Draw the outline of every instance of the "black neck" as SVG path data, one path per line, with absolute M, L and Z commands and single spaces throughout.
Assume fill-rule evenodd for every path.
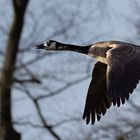
M 91 46 L 92 45 L 85 46 L 81 46 L 69 44 L 57 43 L 56 48 L 58 50 L 65 50 L 77 52 L 85 54 L 88 54 L 89 49 Z

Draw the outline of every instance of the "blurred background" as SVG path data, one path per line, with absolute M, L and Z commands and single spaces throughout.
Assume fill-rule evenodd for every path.
M 16 132 L 18 132 L 21 136 L 21 140 L 91 140 L 95 139 L 112 140 L 139 140 L 140 136 L 140 112 L 140 95 L 139 97 L 140 86 L 138 85 L 131 97 L 126 103 L 126 104 L 118 108 L 112 106 L 107 112 L 105 116 L 101 118 L 100 122 L 96 122 L 94 126 L 86 124 L 82 117 L 88 86 L 91 78 L 92 70 L 96 61 L 90 57 L 72 52 L 49 52 L 42 50 L 36 50 L 36 45 L 50 39 L 56 40 L 65 43 L 84 45 L 91 44 L 98 41 L 111 40 L 119 40 L 140 45 L 140 1 L 136 0 L 119 0 L 115 1 L 109 0 L 60 0 L 62 1 L 54 0 L 29 0 L 27 6 L 24 17 L 24 22 L 18 46 L 13 75 L 13 83 L 10 87 L 11 93 L 11 102 L 10 104 L 12 121 L 11 122 Z M 5 55 L 9 51 L 7 47 L 11 45 L 9 39 L 12 34 L 10 34 L 12 24 L 15 19 L 13 9 L 13 1 L 5 0 L 0 0 L 0 66 L 1 76 L 6 59 Z

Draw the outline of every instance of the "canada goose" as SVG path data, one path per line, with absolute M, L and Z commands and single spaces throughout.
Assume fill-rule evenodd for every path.
M 128 100 L 129 96 L 129 92 L 131 95 L 133 91 L 136 87 L 140 79 L 140 48 L 139 46 L 123 42 L 117 41 L 110 41 L 98 42 L 91 45 L 85 46 L 79 46 L 67 44 L 64 44 L 56 41 L 50 40 L 42 44 L 37 46 L 37 49 L 54 50 L 66 50 L 73 51 L 86 54 L 91 56 L 97 59 L 97 62 L 93 70 L 92 79 L 90 83 L 86 100 L 85 107 L 83 115 L 83 119 L 87 119 L 86 120 L 87 125 L 90 121 L 93 125 L 96 117 L 99 122 L 101 115 L 105 115 L 106 112 L 108 108 L 110 108 L 111 104 L 116 105 L 119 107 L 120 105 L 125 103 L 125 100 Z

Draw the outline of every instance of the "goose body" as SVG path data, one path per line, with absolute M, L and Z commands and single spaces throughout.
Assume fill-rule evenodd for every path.
M 44 43 L 37 46 L 38 49 L 53 50 L 66 50 L 73 51 L 85 54 L 90 56 L 96 58 L 97 62 L 94 67 L 92 75 L 92 79 L 89 86 L 86 100 L 85 107 L 83 115 L 83 119 L 87 119 L 86 120 L 87 125 L 90 121 L 93 125 L 96 117 L 98 122 L 103 114 L 104 116 L 108 108 L 110 108 L 111 104 L 116 105 L 119 107 L 120 105 L 125 103 L 125 101 L 129 99 L 129 95 L 133 93 L 133 91 L 136 87 L 140 79 L 140 47 L 136 45 L 128 43 L 117 41 L 110 41 L 98 42 L 91 45 L 84 46 L 80 46 L 68 44 L 64 44 L 56 41 L 50 40 L 51 41 L 44 42 Z

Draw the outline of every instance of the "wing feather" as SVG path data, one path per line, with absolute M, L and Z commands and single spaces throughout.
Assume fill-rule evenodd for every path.
M 87 125 L 90 121 L 91 119 L 91 123 L 94 124 L 96 117 L 99 122 L 101 115 L 105 115 L 107 108 L 109 108 L 111 104 L 111 103 L 108 97 L 107 96 L 107 90 L 106 79 L 106 75 L 107 65 L 100 62 L 97 62 L 93 70 L 92 79 L 90 83 L 86 100 L 85 107 L 83 115 L 83 119 L 87 119 L 86 120 Z
M 140 79 L 140 48 L 131 45 L 125 44 L 125 45 L 121 45 L 111 49 L 107 52 L 107 61 L 108 65 L 107 70 L 107 92 L 110 99 L 112 100 L 114 106 L 115 105 L 117 104 L 118 108 L 120 105 L 125 103 L 125 99 L 128 100 L 129 98 L 129 94 L 133 92 L 133 91 L 136 87 Z

